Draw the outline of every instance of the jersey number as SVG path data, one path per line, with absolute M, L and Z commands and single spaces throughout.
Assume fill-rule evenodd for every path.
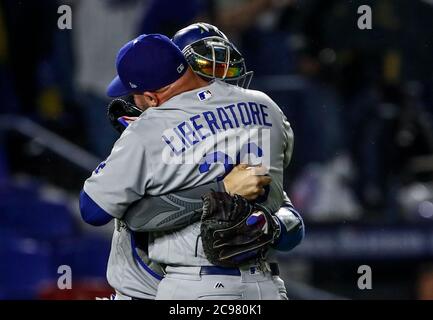
M 210 171 L 211 166 L 217 163 L 224 165 L 225 171 L 222 175 L 217 177 L 217 181 L 223 180 L 226 175 L 233 169 L 233 167 L 241 163 L 241 161 L 250 156 L 248 155 L 253 155 L 258 158 L 263 157 L 263 150 L 254 143 L 245 143 L 241 148 L 236 157 L 236 162 L 230 156 L 223 152 L 219 151 L 204 155 L 203 159 L 201 161 L 198 169 L 201 174 L 204 174 Z M 258 202 L 262 202 L 266 200 L 269 193 L 269 186 L 266 186 L 265 189 L 266 193 L 257 200 Z

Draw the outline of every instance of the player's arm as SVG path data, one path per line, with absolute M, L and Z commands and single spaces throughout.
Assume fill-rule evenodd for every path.
M 282 251 L 289 251 L 298 245 L 303 239 L 305 232 L 304 224 L 301 216 L 294 207 L 286 193 L 284 191 L 284 198 L 283 203 L 279 210 L 275 213 L 281 228 L 280 236 L 276 240 L 273 245 L 274 249 Z M 278 108 L 282 120 L 283 140 L 283 152 L 284 158 L 283 163 L 284 169 L 288 166 L 292 157 L 294 142 L 294 135 L 291 126 L 286 117 L 280 108 Z
M 280 209 L 274 214 L 278 220 L 280 227 L 280 234 L 278 238 L 274 241 L 273 246 L 274 249 L 280 251 L 287 251 L 291 250 L 297 246 L 303 239 L 305 235 L 305 228 L 303 220 L 301 216 L 294 207 L 290 200 L 284 191 L 284 202 Z
M 136 133 L 132 131 L 126 131 L 115 143 L 111 153 L 107 159 L 99 165 L 89 178 L 85 182 L 83 189 L 80 194 L 80 209 L 83 220 L 92 225 L 98 226 L 106 224 L 113 218 L 121 218 L 131 204 L 140 199 L 145 194 L 145 172 L 152 172 L 146 166 L 144 145 Z
M 221 182 L 215 182 L 190 189 L 172 193 L 167 195 L 151 197 L 145 197 L 131 207 L 125 215 L 124 220 L 130 229 L 137 232 L 166 231 L 182 228 L 187 226 L 194 222 L 200 220 L 202 213 L 202 195 L 212 191 L 223 191 L 234 190 L 233 194 L 242 194 L 252 200 L 260 194 L 261 183 L 265 183 L 265 181 L 257 180 L 250 175 L 246 175 L 242 169 L 245 166 L 238 166 Z M 280 233 L 277 239 L 275 239 L 272 247 L 276 250 L 281 251 L 288 251 L 299 245 L 304 237 L 305 229 L 302 217 L 296 210 L 287 195 L 284 192 L 284 202 L 279 210 L 274 214 L 280 226 Z
M 280 110 L 282 118 L 283 136 L 284 136 L 283 147 L 284 160 L 283 164 L 285 169 L 289 164 L 292 156 L 293 151 L 294 139 L 294 135 L 291 126 L 286 117 L 281 110 Z
M 225 177 L 223 181 L 210 183 L 193 188 L 172 193 L 160 196 L 147 196 L 134 203 L 128 210 L 123 219 L 126 224 L 132 231 L 141 232 L 165 231 L 183 228 L 201 219 L 202 200 L 202 196 L 207 193 L 213 191 L 227 192 L 230 194 L 237 194 L 242 196 L 249 200 L 254 200 L 260 195 L 264 193 L 263 187 L 271 182 L 270 176 L 262 176 L 254 175 L 252 171 L 247 169 L 247 165 L 242 164 L 237 166 Z

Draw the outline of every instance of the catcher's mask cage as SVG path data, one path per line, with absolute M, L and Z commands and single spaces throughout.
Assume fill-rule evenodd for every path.
M 217 36 L 212 36 L 201 39 L 190 44 L 185 47 L 182 52 L 193 70 L 202 77 L 209 81 L 215 79 L 219 79 L 232 84 L 245 88 L 249 87 L 253 75 L 253 71 L 247 71 L 245 61 L 242 55 L 234 45 L 225 39 Z

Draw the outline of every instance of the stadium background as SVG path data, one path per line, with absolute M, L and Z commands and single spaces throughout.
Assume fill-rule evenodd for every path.
M 202 21 L 215 24 L 236 43 L 246 59 L 248 68 L 256 72 L 250 88 L 266 91 L 282 108 L 296 132 L 293 162 L 286 174 L 285 187 L 306 221 L 306 237 L 303 243 L 289 254 L 280 255 L 281 269 L 290 297 L 297 299 L 433 299 L 433 0 L 415 0 L 346 1 L 340 0 L 96 0 L 32 1 L 0 0 L 0 299 L 75 299 L 107 296 L 111 291 L 105 280 L 105 271 L 109 250 L 112 225 L 98 229 L 81 223 L 77 205 L 78 193 L 84 180 L 109 151 L 117 136 L 105 117 L 107 101 L 103 91 L 115 73 L 114 58 L 121 45 L 138 34 L 158 32 L 172 36 L 175 31 L 193 22 Z M 370 5 L 373 13 L 373 30 L 357 29 L 357 8 L 364 4 Z M 62 3 L 72 6 L 72 30 L 57 29 L 58 8 Z M 373 290 L 360 290 L 357 285 L 359 265 L 369 265 L 372 269 Z M 72 268 L 72 290 L 57 289 L 58 268 L 62 264 Z

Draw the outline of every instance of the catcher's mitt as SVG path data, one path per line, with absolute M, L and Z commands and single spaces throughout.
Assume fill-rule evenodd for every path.
M 237 267 L 244 264 L 256 262 L 264 257 L 270 244 L 279 236 L 280 230 L 279 224 L 267 209 L 260 205 L 251 203 L 247 200 L 239 195 L 231 196 L 227 193 L 223 192 L 210 192 L 203 196 L 203 211 L 201 221 L 201 234 L 204 252 L 207 258 L 212 264 L 227 267 Z
M 128 125 L 129 118 L 135 118 L 141 115 L 142 111 L 134 105 L 122 99 L 114 99 L 109 103 L 107 113 L 108 118 L 113 127 L 120 133 L 124 131 Z

